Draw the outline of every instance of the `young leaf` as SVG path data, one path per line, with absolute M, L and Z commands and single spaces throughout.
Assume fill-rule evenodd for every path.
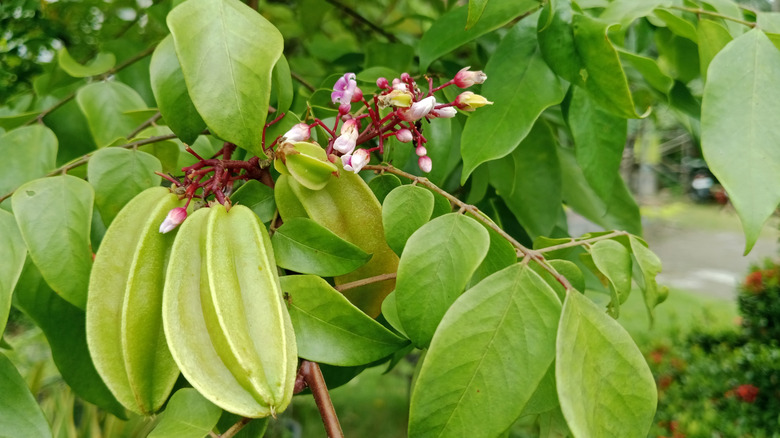
M 708 67 L 712 60 L 732 39 L 727 29 L 719 23 L 713 20 L 701 19 L 698 24 L 697 31 L 699 42 L 698 47 L 701 76 L 706 82 Z
M 51 349 L 52 358 L 62 378 L 79 397 L 121 418 L 126 418 L 126 412 L 106 386 L 96 370 L 88 349 L 86 335 L 85 312 L 69 303 L 52 291 L 43 279 L 39 271 L 28 257 L 14 293 L 15 305 L 34 321 L 43 332 Z
M 190 144 L 195 141 L 202 131 L 206 128 L 206 124 L 198 113 L 190 97 L 176 53 L 172 36 L 169 35 L 159 43 L 152 56 L 150 67 L 150 74 L 152 89 L 158 106 L 163 118 L 170 128 L 183 142 Z
M 48 172 L 55 168 L 55 163 L 58 147 L 57 137 L 48 127 L 38 124 L 25 127 L 21 127 L 0 135 L 0 156 L 5 157 L 0 162 L 0 196 L 7 194 L 25 182 L 42 177 Z
M 598 269 L 606 278 L 608 282 L 612 297 L 608 308 L 611 314 L 616 318 L 619 316 L 620 305 L 626 301 L 631 289 L 631 283 L 632 265 L 630 253 L 626 247 L 619 243 L 613 240 L 603 240 L 594 244 L 591 248 L 591 254 L 593 262 Z
M 117 81 L 93 83 L 80 88 L 76 95 L 76 100 L 88 123 L 91 134 L 98 147 L 104 147 L 109 145 L 117 139 L 125 137 L 134 131 L 144 120 L 149 119 L 147 114 L 129 114 L 133 111 L 147 109 L 147 105 L 137 92 L 129 86 Z
M 372 256 L 365 251 L 341 238 L 323 226 L 308 218 L 299 217 L 288 219 L 274 234 L 271 240 L 273 247 L 277 265 L 283 268 L 301 273 L 318 275 L 327 277 L 344 275 L 364 265 Z
M 485 68 L 488 79 L 483 86 L 481 94 L 493 101 L 494 105 L 481 108 L 469 117 L 464 128 L 461 140 L 461 153 L 464 164 L 461 180 L 462 185 L 476 167 L 485 162 L 501 158 L 512 152 L 529 133 L 538 117 L 547 107 L 560 103 L 564 97 L 565 90 L 559 79 L 545 62 L 537 44 L 536 37 L 537 31 L 533 20 L 525 19 L 516 24 L 504 38 Z
M 68 175 L 63 175 L 35 180 L 21 186 L 12 197 L 13 208 L 17 223 L 27 246 L 30 256 L 48 284 L 59 294 L 70 303 L 82 309 L 86 306 L 87 287 L 92 263 L 92 252 L 90 246 L 90 233 L 94 194 L 92 187 L 84 180 Z
M 145 152 L 134 150 L 115 148 L 105 148 L 97 151 L 90 159 L 87 170 L 88 180 L 95 190 L 95 203 L 105 224 L 108 225 L 127 202 L 145 189 L 159 185 L 161 178 L 153 172 L 162 172 L 162 165 L 156 157 Z
M 218 422 L 222 413 L 221 409 L 210 402 L 192 388 L 181 388 L 170 399 L 157 425 L 147 437 L 152 438 L 202 438 L 208 435 Z
M 312 275 L 281 276 L 282 290 L 288 294 L 287 305 L 295 332 L 299 356 L 309 360 L 339 366 L 355 366 L 364 365 L 386 357 L 407 345 L 408 341 L 397 336 L 353 305 L 341 294 L 320 277 Z
M 240 187 L 231 195 L 230 199 L 233 204 L 240 204 L 248 207 L 260 218 L 261 222 L 266 223 L 270 222 L 273 218 L 276 208 L 273 189 L 256 180 L 249 180 Z
M 659 286 L 656 281 L 656 277 L 661 271 L 662 268 L 660 259 L 636 236 L 630 235 L 629 240 L 634 262 L 634 269 L 640 271 L 634 274 L 635 279 L 643 293 L 645 303 L 651 324 L 654 320 L 653 309 L 659 304 L 664 301 L 669 292 L 667 286 Z
M 4 210 L 0 210 L 0 258 L 3 262 L 0 266 L 0 337 L 2 337 L 6 324 L 11 304 L 12 293 L 22 272 L 27 251 L 24 241 L 18 229 L 14 216 Z
M 485 228 L 488 232 L 490 240 L 490 245 L 485 257 L 477 268 L 469 281 L 467 288 L 472 287 L 480 282 L 485 278 L 513 264 L 517 261 L 517 254 L 515 248 L 503 237 L 494 230 L 485 226 Z
M 608 316 L 585 296 L 575 291 L 569 291 L 563 306 L 556 344 L 556 381 L 560 405 L 566 421 L 574 436 L 589 437 L 609 437 L 646 436 L 652 423 L 656 408 L 657 394 L 654 379 L 643 356 L 629 335 L 618 322 Z
M 233 143 L 255 155 L 265 158 L 261 145 L 263 127 L 266 117 L 270 95 L 272 70 L 282 53 L 283 39 L 278 30 L 260 14 L 238 0 L 228 0 L 216 2 L 209 0 L 189 0 L 176 7 L 168 14 L 167 22 L 174 39 L 176 51 L 184 76 L 189 94 L 197 110 L 211 131 L 222 139 Z
M 83 65 L 74 60 L 68 52 L 66 47 L 62 47 L 57 54 L 57 60 L 60 67 L 69 75 L 77 78 L 81 78 L 99 75 L 108 71 L 115 65 L 116 59 L 113 53 L 107 52 L 100 52 L 92 59 L 88 63 Z
M 47 420 L 27 386 L 26 382 L 9 359 L 4 355 L 0 353 L 0 391 L 3 395 L 0 399 L 0 429 L 5 437 L 30 437 L 51 438 L 52 434 Z
M 518 417 L 547 372 L 555 356 L 554 341 L 561 309 L 560 301 L 542 279 L 524 264 L 515 264 L 483 280 L 461 296 L 445 315 L 432 341 L 413 389 L 410 411 L 409 436 L 437 436 L 497 437 L 508 429 Z
M 420 227 L 429 221 L 434 208 L 434 195 L 429 191 L 420 187 L 409 185 L 403 185 L 390 192 L 383 203 L 382 216 L 385 236 L 389 246 L 397 255 L 401 255 L 409 237 Z
M 745 253 L 750 251 L 758 238 L 762 226 L 780 203 L 780 159 L 780 127 L 772 116 L 780 111 L 780 89 L 776 85 L 780 79 L 780 53 L 762 31 L 754 29 L 729 43 L 710 63 L 702 101 L 702 151 L 710 168 L 726 190 L 741 220 L 746 239 Z
M 485 256 L 489 246 L 489 236 L 484 227 L 474 220 L 456 213 L 450 213 L 435 219 L 418 229 L 409 239 L 399 263 L 396 284 L 397 309 L 401 323 L 412 341 L 419 347 L 424 347 L 429 344 L 435 330 L 445 312 L 463 291 L 468 281 Z
M 402 183 L 398 177 L 392 174 L 385 174 L 379 175 L 368 182 L 368 185 L 380 203 L 381 204 L 389 193 L 394 189 L 401 186 Z
M 454 8 L 437 19 L 434 23 L 423 35 L 419 43 L 418 50 L 420 58 L 420 71 L 427 71 L 432 62 L 442 56 L 451 52 L 462 45 L 506 24 L 516 17 L 538 7 L 539 2 L 535 0 L 491 0 L 485 8 L 480 19 L 473 27 L 467 28 L 468 7 L 464 6 Z

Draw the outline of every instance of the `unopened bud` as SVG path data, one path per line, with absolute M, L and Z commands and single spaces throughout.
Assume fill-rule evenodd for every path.
M 454 118 L 457 114 L 457 109 L 452 106 L 447 106 L 449 107 L 436 108 L 433 110 L 431 112 L 427 117 L 432 118 Z
M 181 207 L 177 207 L 169 211 L 166 217 L 161 225 L 160 224 L 159 232 L 164 234 L 169 232 L 173 230 L 185 220 L 187 216 L 187 212 L 185 208 Z
M 368 152 L 364 149 L 358 149 L 352 154 L 343 156 L 342 159 L 343 168 L 348 171 L 352 171 L 358 173 L 370 160 L 370 156 Z
M 359 127 L 358 120 L 354 119 L 350 119 L 345 121 L 341 129 L 341 134 L 335 141 L 333 145 L 334 149 L 344 154 L 351 154 L 356 146 L 356 142 L 359 135 Z
M 396 132 L 395 135 L 398 140 L 404 143 L 407 143 L 413 140 L 413 136 L 411 131 L 408 129 L 401 129 Z
M 430 113 L 436 105 L 436 101 L 434 96 L 430 96 L 422 100 L 414 103 L 407 109 L 400 112 L 401 118 L 406 121 L 416 121 L 424 117 Z
M 426 156 L 423 156 L 418 159 L 418 165 L 422 171 L 426 173 L 430 173 L 432 169 L 432 161 L 430 157 Z
M 455 100 L 455 105 L 459 108 L 465 111 L 473 111 L 477 108 L 487 105 L 491 105 L 494 103 L 489 101 L 484 97 L 469 91 L 466 91 L 457 96 Z
M 470 87 L 475 84 L 480 84 L 484 83 L 487 78 L 487 76 L 484 72 L 480 71 L 469 71 L 470 66 L 462 69 L 455 75 L 454 80 L 455 85 L 461 88 L 466 88 Z
M 282 136 L 289 142 L 298 142 L 308 140 L 310 137 L 310 128 L 308 124 L 302 122 L 295 125 Z
M 409 91 L 409 89 L 408 84 L 404 83 L 404 82 L 397 78 L 394 78 L 392 82 L 392 87 L 394 90 L 405 91 Z
M 415 151 L 416 153 L 419 157 L 423 157 L 427 155 L 427 149 L 423 146 L 421 145 L 417 147 Z
M 390 87 L 389 83 L 387 79 L 383 77 L 381 77 L 377 79 L 376 84 L 378 88 L 382 89 L 386 89 Z
M 407 73 L 405 72 L 401 74 L 400 78 L 403 82 L 407 83 L 411 80 L 411 76 Z

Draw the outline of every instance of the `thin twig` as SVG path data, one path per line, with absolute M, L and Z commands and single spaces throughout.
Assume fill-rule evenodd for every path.
M 303 377 L 304 381 L 311 391 L 320 414 L 327 433 L 328 438 L 344 438 L 343 432 L 328 392 L 327 387 L 318 364 L 307 360 L 302 360 L 299 372 Z
M 602 240 L 607 240 L 615 237 L 624 236 L 628 236 L 630 233 L 623 231 L 613 231 L 611 233 L 591 238 L 578 240 L 577 239 L 573 239 L 569 242 L 543 248 L 536 250 L 537 252 L 542 253 L 550 252 L 562 249 L 578 246 L 584 245 L 588 245 Z
M 291 76 L 305 87 L 312 92 L 316 90 L 316 87 L 311 84 L 304 78 L 299 74 L 293 71 L 291 71 Z
M 751 27 L 756 27 L 756 23 L 743 20 L 726 15 L 715 12 L 702 9 L 693 8 L 678 6 L 674 6 L 670 6 L 671 10 L 672 9 L 694 13 L 698 15 L 706 15 L 732 21 Z
M 417 176 L 388 165 L 366 165 L 363 169 L 390 173 L 410 179 L 417 183 L 425 186 L 448 199 L 450 202 L 459 207 L 460 211 L 471 213 L 478 220 L 496 232 L 505 239 L 511 243 L 518 253 L 518 256 L 525 257 L 535 261 L 544 269 L 549 273 L 567 290 L 573 288 L 568 280 L 548 264 L 540 252 L 530 249 L 523 245 L 496 224 L 486 215 L 475 206 L 466 203 L 435 185 L 426 178 Z
M 397 42 L 397 38 L 392 34 L 386 31 L 380 27 L 370 21 L 361 15 L 351 8 L 343 4 L 336 0 L 325 0 L 329 3 L 335 6 L 358 21 L 364 24 L 368 27 L 373 31 L 385 37 L 391 42 Z
M 145 121 L 140 125 L 131 133 L 128 135 L 127 139 L 131 139 L 137 136 L 141 131 L 155 123 L 155 122 L 161 118 L 161 114 L 158 110 L 154 115 Z
M 392 279 L 396 278 L 397 274 L 395 273 L 390 273 L 386 274 L 383 274 L 363 279 L 335 286 L 336 290 L 341 292 L 350 289 L 356 288 L 365 285 L 375 283 Z
M 218 436 L 221 438 L 230 438 L 234 436 L 253 419 L 245 417 L 242 418 L 228 429 L 225 433 Z

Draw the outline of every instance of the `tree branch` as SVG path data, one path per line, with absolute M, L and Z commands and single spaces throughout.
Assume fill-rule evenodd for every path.
M 537 252 L 542 253 L 550 252 L 571 247 L 586 245 L 597 242 L 597 241 L 606 240 L 616 237 L 623 236 L 628 236 L 629 233 L 622 231 L 613 231 L 611 233 L 591 238 L 579 240 L 572 238 L 573 239 L 569 242 L 556 245 L 538 249 Z
M 318 364 L 307 360 L 302 360 L 299 370 L 299 375 L 302 376 L 305 383 L 310 388 L 324 424 L 328 438 L 344 438 L 343 432 L 328 392 L 327 387 Z
M 237 434 L 244 427 L 253 419 L 245 417 L 242 418 L 228 429 L 224 434 L 218 435 L 221 438 L 231 438 Z
M 343 4 L 336 0 L 325 0 L 329 3 L 342 10 L 343 12 L 357 20 L 359 22 L 364 24 L 373 31 L 385 37 L 391 42 L 397 42 L 397 38 L 392 34 L 386 31 L 359 14 L 351 8 Z
M 756 23 L 750 22 L 729 16 L 715 12 L 702 9 L 693 8 L 677 6 L 672 5 L 670 8 L 682 11 L 694 13 L 698 15 L 706 15 L 732 21 L 748 26 L 752 28 L 756 27 Z
M 359 280 L 335 286 L 335 289 L 340 292 L 350 289 L 359 287 L 365 285 L 388 280 L 396 278 L 397 274 L 395 273 L 389 273 L 387 274 L 383 274 Z

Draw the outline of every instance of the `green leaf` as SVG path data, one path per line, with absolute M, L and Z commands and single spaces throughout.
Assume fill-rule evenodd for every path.
M 706 81 L 708 67 L 714 57 L 733 39 L 726 28 L 718 22 L 711 20 L 701 19 L 698 24 L 697 31 L 699 43 L 698 46 L 700 69 L 703 78 Z
M 698 38 L 696 28 L 692 23 L 671 11 L 666 9 L 658 9 L 654 11 L 654 15 L 662 20 L 667 26 L 670 31 L 674 34 L 690 40 L 695 43 L 698 43 Z
M 413 389 L 410 411 L 409 436 L 421 437 L 425 436 L 448 437 L 452 436 L 491 437 L 501 436 L 515 421 L 544 377 L 555 356 L 554 341 L 561 309 L 559 300 L 542 279 L 524 264 L 514 264 L 484 280 L 461 296 L 445 315 L 432 341 Z
M 277 113 L 284 113 L 289 110 L 294 98 L 294 92 L 292 78 L 289 65 L 286 58 L 283 54 L 276 63 L 272 72 L 272 77 L 277 96 L 277 100 L 276 107 Z
M 534 392 L 525 406 L 521 416 L 540 414 L 559 407 L 555 382 L 555 367 L 553 362 L 550 366 Z
M 222 413 L 222 409 L 211 403 L 193 388 L 182 388 L 175 392 L 168 402 L 164 411 L 160 416 L 159 422 L 148 436 L 150 438 L 202 438 L 208 435 L 217 424 Z
M 668 94 L 674 85 L 674 80 L 663 72 L 660 68 L 656 60 L 617 48 L 620 59 L 638 71 L 650 86 L 664 94 Z
M 54 362 L 62 378 L 79 397 L 121 418 L 126 418 L 126 412 L 109 390 L 97 372 L 93 363 L 87 346 L 86 333 L 85 312 L 69 303 L 52 291 L 43 279 L 40 272 L 28 257 L 14 293 L 15 305 L 34 321 L 46 336 Z
M 66 47 L 62 47 L 57 54 L 57 60 L 60 67 L 69 75 L 77 78 L 81 78 L 99 75 L 105 73 L 115 65 L 116 59 L 113 53 L 107 52 L 100 52 L 92 59 L 88 63 L 83 65 L 74 60 L 69 53 Z
M 380 203 L 381 204 L 383 203 L 387 195 L 394 189 L 401 186 L 402 184 L 399 178 L 392 174 L 387 173 L 379 175 L 368 182 L 368 185 Z
M 430 220 L 434 205 L 434 197 L 431 192 L 423 188 L 411 185 L 404 185 L 395 189 L 388 194 L 383 203 L 382 216 L 385 235 L 388 245 L 397 255 L 401 255 L 409 237 L 418 229 Z
M 746 254 L 752 249 L 763 225 L 780 203 L 780 147 L 780 127 L 773 116 L 780 111 L 780 89 L 776 86 L 780 81 L 780 52 L 760 30 L 755 29 L 730 42 L 711 62 L 702 100 L 702 151 L 711 170 L 726 190 L 741 220 L 746 239 Z
M 556 141 L 547 122 L 541 121 L 536 124 L 528 135 L 510 155 L 489 165 L 490 183 L 512 212 L 528 234 L 532 237 L 551 234 L 562 207 L 561 174 L 555 147 Z
M 573 289 L 580 291 L 586 290 L 586 286 L 584 274 L 576 264 L 570 260 L 560 259 L 549 259 L 550 255 L 546 253 L 544 257 L 548 257 L 547 263 L 557 272 L 568 280 Z M 544 279 L 553 289 L 561 300 L 565 299 L 566 290 L 551 273 L 547 272 L 539 263 L 530 263 L 532 269 Z
M 648 311 L 649 318 L 652 325 L 654 317 L 653 309 L 664 300 L 668 294 L 668 288 L 665 286 L 659 286 L 656 281 L 656 276 L 661 272 L 662 268 L 661 261 L 640 239 L 632 235 L 628 237 L 633 257 L 634 269 L 634 278 L 643 293 L 645 305 Z
M 559 79 L 548 66 L 543 59 L 536 42 L 536 30 L 533 20 L 525 19 L 516 24 L 504 38 L 484 70 L 489 78 L 482 87 L 481 94 L 494 101 L 494 105 L 480 108 L 470 116 L 463 130 L 461 141 L 461 154 L 464 162 L 461 178 L 461 185 L 465 182 L 476 167 L 485 162 L 503 157 L 511 153 L 529 133 L 540 114 L 548 107 L 561 102 L 565 94 L 565 90 Z
M 67 301 L 81 309 L 86 307 L 87 288 L 92 262 L 92 252 L 90 246 L 90 233 L 94 194 L 92 187 L 84 180 L 68 175 L 33 180 L 20 187 L 12 196 L 12 204 L 17 223 L 27 246 L 30 256 L 48 284 Z
M 320 277 L 312 275 L 281 276 L 282 290 L 288 294 L 287 303 L 295 333 L 299 356 L 309 360 L 339 366 L 355 366 L 367 364 L 386 357 L 407 345 L 408 341 L 397 336 L 349 302 L 345 297 Z
M 466 28 L 464 29 L 468 30 L 474 26 L 478 22 L 484 11 L 484 10 L 488 3 L 488 0 L 469 0 L 468 7 L 468 14 Z
M 95 192 L 95 203 L 105 224 L 109 225 L 127 202 L 145 189 L 160 185 L 161 178 L 153 172 L 162 172 L 162 165 L 156 157 L 141 151 L 118 148 L 104 148 L 96 152 L 90 159 L 87 170 L 88 179 Z
M 629 335 L 619 323 L 607 315 L 586 297 L 578 292 L 570 291 L 563 305 L 556 344 L 556 381 L 560 405 L 566 421 L 574 436 L 583 437 L 610 437 L 647 436 L 656 410 L 657 394 L 654 379 L 643 356 Z
M 485 278 L 513 264 L 517 261 L 517 254 L 515 249 L 512 244 L 497 232 L 483 224 L 488 232 L 490 240 L 489 248 L 485 257 L 477 268 L 469 281 L 468 288 L 472 287 L 477 284 Z
M 270 222 L 273 218 L 276 208 L 273 189 L 256 180 L 249 180 L 240 187 L 231 195 L 230 199 L 233 204 L 240 204 L 249 207 L 260 219 L 264 223 Z
M 651 14 L 654 9 L 662 5 L 671 5 L 671 0 L 646 0 L 642 1 L 630 0 L 614 0 L 604 9 L 599 17 L 600 20 L 611 24 L 616 23 L 620 24 L 622 29 L 627 29 L 632 22 L 637 19 Z
M 566 116 L 575 146 L 575 154 L 584 176 L 593 190 L 603 199 L 607 199 L 611 196 L 616 180 L 620 177 L 619 173 L 622 156 L 627 137 L 627 119 L 616 116 L 600 107 L 582 88 L 574 87 Z
M 131 133 L 144 121 L 149 118 L 144 114 L 127 114 L 132 111 L 147 109 L 147 105 L 136 91 L 123 83 L 115 82 L 100 82 L 87 85 L 79 89 L 76 95 L 76 100 L 88 123 L 90 131 L 98 147 L 104 147 L 109 145 L 117 139 L 125 137 Z
M 396 294 L 394 290 L 386 297 L 381 306 L 381 311 L 382 315 L 389 324 L 393 328 L 404 337 L 409 338 L 402 326 L 398 314 L 396 302 Z
M 358 247 L 344 240 L 326 228 L 311 219 L 301 217 L 299 218 L 289 218 L 272 236 L 271 241 L 277 265 L 285 269 L 306 274 L 314 274 L 322 276 L 337 276 L 347 274 L 362 266 L 372 257 Z
M 611 300 L 607 310 L 616 318 L 619 316 L 620 305 L 626 301 L 631 290 L 632 268 L 632 263 L 631 256 L 627 248 L 618 242 L 611 240 L 603 240 L 592 245 L 590 252 L 595 265 L 608 282 L 611 295 Z
M 13 215 L 3 210 L 0 210 L 0 258 L 3 262 L 0 266 L 0 337 L 2 337 L 7 321 L 11 304 L 12 294 L 24 266 L 24 262 L 27 256 L 27 250 L 23 239 L 17 227 L 15 219 Z
M 0 391 L 3 395 L 0 399 L 0 429 L 3 436 L 12 437 L 22 437 L 51 438 L 52 434 L 47 420 L 30 391 L 24 379 L 19 373 L 11 361 L 4 355 L 0 353 Z
M 558 75 L 568 81 L 579 85 L 583 85 L 583 79 L 580 73 L 583 67 L 580 57 L 575 47 L 573 34 L 571 28 L 573 13 L 570 0 L 548 0 L 540 14 L 537 26 L 538 30 L 538 42 L 541 55 L 552 70 Z
M 399 76 L 401 72 L 408 70 L 414 58 L 415 54 L 414 48 L 406 44 L 396 43 L 387 43 L 371 40 L 366 42 L 364 50 L 365 58 L 363 65 L 365 69 L 358 75 L 358 79 L 361 80 L 361 76 L 368 80 L 371 75 L 370 81 L 372 88 L 379 76 L 392 77 Z M 382 67 L 385 68 L 384 72 L 391 75 L 379 74 L 380 75 L 371 74 L 372 71 L 378 73 L 382 72 Z
M 420 348 L 428 345 L 439 322 L 449 307 L 463 291 L 470 278 L 485 256 L 489 247 L 489 234 L 477 221 L 456 213 L 449 213 L 433 220 L 418 229 L 409 239 L 399 262 L 396 283 L 396 295 L 398 315 L 403 326 L 412 341 Z
M 670 76 L 682 82 L 687 83 L 699 76 L 699 70 L 698 49 L 697 44 L 687 39 L 674 34 L 666 28 L 658 28 L 654 33 L 654 38 L 658 52 L 658 60 L 659 68 Z
M 431 171 L 426 176 L 430 181 L 440 187 L 444 187 L 456 171 L 456 169 L 461 163 L 461 156 L 460 149 L 456 145 L 460 145 L 462 132 L 462 124 L 456 119 L 440 119 L 435 122 L 425 127 L 425 136 L 428 141 L 425 145 L 427 151 L 427 155 L 431 158 L 434 165 Z M 417 156 L 411 154 L 413 162 L 413 169 L 417 167 Z M 412 149 L 410 144 L 408 145 L 410 153 Z
M 197 111 L 189 95 L 183 74 L 176 53 L 172 36 L 169 35 L 159 43 L 152 56 L 150 67 L 150 74 L 152 89 L 161 114 L 166 123 L 171 129 L 183 142 L 190 144 L 195 141 L 200 134 L 206 128 L 206 124 Z
M 473 40 L 506 24 L 515 18 L 528 12 L 539 6 L 539 2 L 535 0 L 492 0 L 486 6 L 479 21 L 472 27 L 468 28 L 467 24 L 468 6 L 463 6 L 454 8 L 437 19 L 421 38 L 418 47 L 418 53 L 420 57 L 420 71 L 427 71 L 432 62 L 442 56 Z
M 238 0 L 226 0 L 217 2 L 210 0 L 189 0 L 176 7 L 168 14 L 167 22 L 173 36 L 177 53 L 191 99 L 210 130 L 220 138 L 233 143 L 255 155 L 265 158 L 261 145 L 263 127 L 266 117 L 270 95 L 272 70 L 282 53 L 283 39 L 278 30 L 260 14 Z
M 7 194 L 25 182 L 42 177 L 48 172 L 55 168 L 55 163 L 58 147 L 57 137 L 50 129 L 40 124 L 18 128 L 5 133 L 0 136 L 0 154 L 3 158 L 0 162 L 0 196 Z

